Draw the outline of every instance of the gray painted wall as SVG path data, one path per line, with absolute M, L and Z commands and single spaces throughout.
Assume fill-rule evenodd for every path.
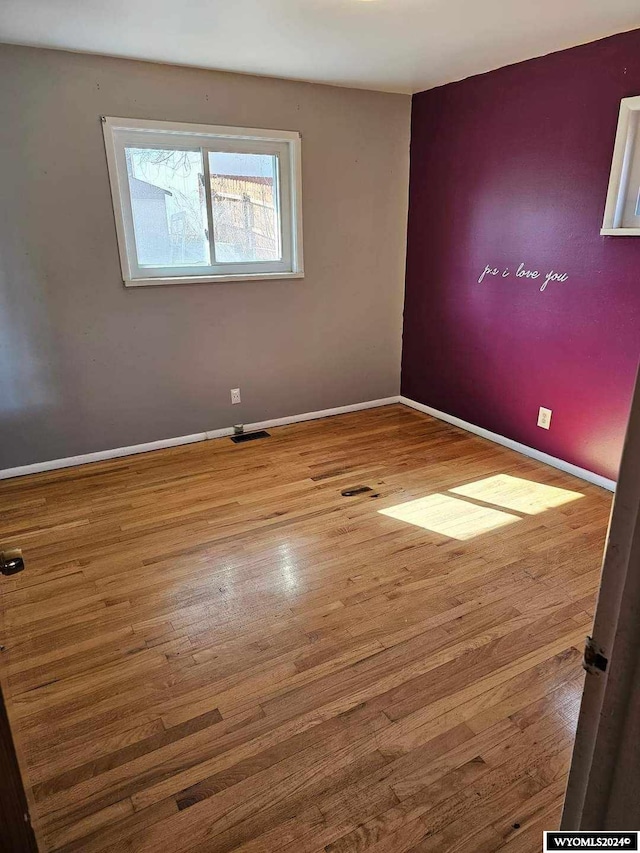
M 0 55 L 0 469 L 150 441 L 399 394 L 400 356 L 408 181 L 410 97 L 45 50 L 2 45 Z M 302 131 L 305 280 L 124 288 L 121 279 L 100 121 L 100 114 Z M 231 407 L 228 389 L 240 386 L 243 404 Z

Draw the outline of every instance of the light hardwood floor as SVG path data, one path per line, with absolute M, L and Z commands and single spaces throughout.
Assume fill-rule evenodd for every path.
M 557 827 L 582 683 L 581 651 L 591 620 L 611 497 L 604 491 L 399 405 L 274 429 L 271 439 L 237 446 L 224 439 L 0 483 L 1 543 L 24 548 L 27 570 L 0 583 L 3 613 L 0 666 L 41 847 L 48 851 L 166 853 L 356 853 L 540 851 L 542 830 Z M 343 498 L 342 489 L 367 484 L 373 491 Z

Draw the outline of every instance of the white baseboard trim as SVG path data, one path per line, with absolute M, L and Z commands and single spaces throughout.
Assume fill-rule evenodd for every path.
M 37 463 L 0 470 L 0 480 L 18 477 L 102 461 L 196 442 L 206 440 L 206 433 L 197 433 L 191 435 L 183 436 L 136 445 L 95 452 L 82 455 Z
M 505 437 L 418 402 L 400 395 L 399 402 L 407 406 L 508 448 L 536 460 L 544 463 L 611 491 L 615 491 L 616 482 L 597 474 Z
M 381 407 L 400 402 L 400 396 L 393 396 L 329 409 L 289 416 L 252 423 L 244 425 L 245 432 L 249 432 L 317 419 L 368 409 Z M 233 428 L 224 428 L 211 431 L 207 431 L 205 435 L 207 439 L 213 439 L 233 434 Z
M 122 457 L 228 436 L 233 434 L 233 428 L 229 427 L 125 447 L 95 452 L 77 456 L 37 463 L 0 470 L 0 480 L 13 478 Z M 245 425 L 246 432 L 316 419 L 398 403 L 400 400 L 399 395 L 330 409 L 263 421 Z
M 383 398 L 330 409 L 290 416 L 247 425 L 244 427 L 248 431 L 262 429 L 328 417 L 357 411 L 386 406 L 400 402 L 400 396 L 393 396 L 391 397 Z
M 341 414 L 400 403 L 556 468 L 611 491 L 615 491 L 616 482 L 587 470 L 472 424 L 403 396 L 394 396 L 345 406 L 263 421 L 245 425 L 246 432 L 328 417 Z M 230 427 L 130 446 L 0 470 L 0 480 L 13 478 L 132 455 L 228 436 L 234 432 Z

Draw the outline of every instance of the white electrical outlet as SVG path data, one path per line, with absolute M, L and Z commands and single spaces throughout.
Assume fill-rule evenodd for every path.
M 552 414 L 552 410 L 544 407 L 540 407 L 537 422 L 537 426 L 547 430 L 550 429 L 551 420 Z
M 241 394 L 239 388 L 235 388 L 230 390 L 231 398 L 231 404 L 237 404 L 241 403 Z

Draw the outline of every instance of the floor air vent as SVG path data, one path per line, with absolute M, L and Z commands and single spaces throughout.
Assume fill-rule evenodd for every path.
M 251 441 L 270 437 L 270 434 L 264 430 L 254 432 L 238 434 L 238 435 L 231 436 L 231 441 L 235 443 L 243 443 Z
M 346 489 L 341 492 L 341 495 L 345 497 L 349 497 L 373 491 L 372 490 L 371 487 L 361 485 Z

